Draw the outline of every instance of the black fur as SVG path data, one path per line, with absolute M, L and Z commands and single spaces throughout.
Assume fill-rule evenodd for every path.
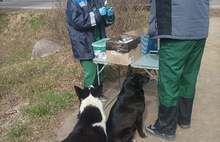
M 105 131 L 103 127 L 99 126 L 93 126 L 94 122 L 95 123 L 101 122 L 103 118 L 102 117 L 100 109 L 94 106 L 90 105 L 89 105 L 85 107 L 85 109 L 80 113 L 79 111 L 78 117 L 78 121 L 75 126 L 73 130 L 67 137 L 67 138 L 62 141 L 63 142 L 106 142 L 107 137 Z M 99 87 L 95 88 L 97 89 L 91 88 L 92 89 L 86 88 L 83 90 L 76 86 L 75 85 L 75 90 L 78 97 L 80 101 L 80 106 L 81 106 L 82 101 L 88 97 L 90 93 L 91 93 L 93 97 L 97 97 L 98 98 L 100 94 L 99 92 L 101 88 Z
M 123 86 L 121 92 L 120 92 L 116 101 L 112 107 L 110 111 L 109 117 L 107 121 L 107 128 L 108 142 L 131 142 L 134 138 L 135 131 L 137 130 L 139 134 L 142 138 L 145 138 L 146 136 L 142 129 L 142 125 L 143 113 L 145 109 L 145 99 L 144 94 L 143 85 L 149 81 L 149 77 L 145 77 L 142 75 L 138 73 L 133 73 L 131 67 L 132 66 L 128 66 L 127 76 L 123 84 Z

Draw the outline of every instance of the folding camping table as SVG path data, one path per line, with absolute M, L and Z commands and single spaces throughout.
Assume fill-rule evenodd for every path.
M 144 69 L 153 79 L 157 81 L 157 77 L 156 77 L 148 70 L 153 70 L 157 72 L 159 69 L 159 65 L 158 63 L 159 59 L 159 55 L 157 54 L 146 54 L 148 55 L 143 55 L 135 62 L 130 65 L 134 68 L 137 68 Z
M 148 70 L 153 70 L 157 72 L 159 69 L 159 55 L 157 54 L 148 54 L 146 55 L 142 55 L 138 60 L 131 64 L 132 67 L 135 68 L 144 69 L 151 77 L 157 81 L 157 77 L 156 77 Z M 97 63 L 97 72 L 98 80 L 98 84 L 100 84 L 100 80 L 99 75 L 107 65 L 119 65 L 121 64 L 116 64 L 108 63 L 107 60 L 98 58 L 94 58 L 93 61 L 96 65 Z M 107 103 L 104 107 L 105 110 L 118 95 L 116 95 L 113 99 L 108 102 Z M 120 86 L 120 70 L 118 67 L 119 83 L 119 88 Z M 100 70 L 98 64 L 103 64 L 103 66 Z M 120 88 L 119 91 L 120 93 Z

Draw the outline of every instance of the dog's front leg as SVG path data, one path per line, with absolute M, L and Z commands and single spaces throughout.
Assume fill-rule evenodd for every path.
M 142 125 L 142 115 L 139 115 L 137 118 L 136 125 L 135 126 L 137 130 L 139 135 L 141 136 L 139 137 L 145 138 L 148 136 L 143 132 Z

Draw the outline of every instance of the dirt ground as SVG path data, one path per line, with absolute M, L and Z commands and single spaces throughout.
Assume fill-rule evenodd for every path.
M 191 128 L 187 130 L 184 130 L 177 126 L 176 137 L 175 142 L 205 142 L 209 141 L 216 142 L 220 142 L 220 120 L 219 122 L 220 114 L 220 102 L 219 104 L 220 96 L 220 88 L 219 90 L 220 82 L 220 76 L 219 78 L 220 70 L 220 16 L 217 16 L 218 12 L 210 18 L 210 27 L 209 36 L 207 40 L 205 51 L 202 62 L 201 68 L 198 79 L 197 84 L 196 96 L 193 110 Z M 145 95 L 146 107 L 144 115 L 144 124 L 143 128 L 145 132 L 145 125 L 154 123 L 154 122 L 157 117 L 158 104 L 157 91 L 157 81 L 152 81 L 144 86 L 145 91 Z M 64 139 L 70 132 L 73 128 L 77 120 L 76 117 L 78 111 L 68 115 L 64 118 L 60 127 L 54 130 L 57 135 L 57 141 Z M 167 141 L 149 134 L 147 138 L 143 139 L 138 135 L 136 135 L 136 141 L 139 142 L 149 141 L 150 142 L 165 142 Z M 118 83 L 116 82 L 104 93 L 110 99 L 115 96 L 118 92 Z M 107 117 L 111 106 L 111 104 L 105 111 Z

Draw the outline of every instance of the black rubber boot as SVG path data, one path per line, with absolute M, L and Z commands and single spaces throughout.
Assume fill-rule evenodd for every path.
M 191 120 L 191 116 L 192 112 L 193 104 L 194 99 L 190 99 L 182 97 L 180 97 L 179 100 L 179 109 L 178 120 L 178 124 L 181 126 L 183 126 L 182 128 L 185 128 L 184 126 L 188 126 L 186 128 L 191 127 L 190 126 Z
M 102 88 L 100 89 L 99 93 L 99 97 L 100 95 L 99 99 L 104 102 L 105 101 L 109 100 L 108 99 L 107 97 L 103 95 L 103 83 L 102 83 L 98 86 Z
M 158 118 L 155 123 L 154 126 L 161 134 L 171 135 L 175 135 L 176 130 L 177 126 L 178 116 L 178 106 L 167 107 L 163 105 L 160 105 L 159 108 L 158 114 Z

